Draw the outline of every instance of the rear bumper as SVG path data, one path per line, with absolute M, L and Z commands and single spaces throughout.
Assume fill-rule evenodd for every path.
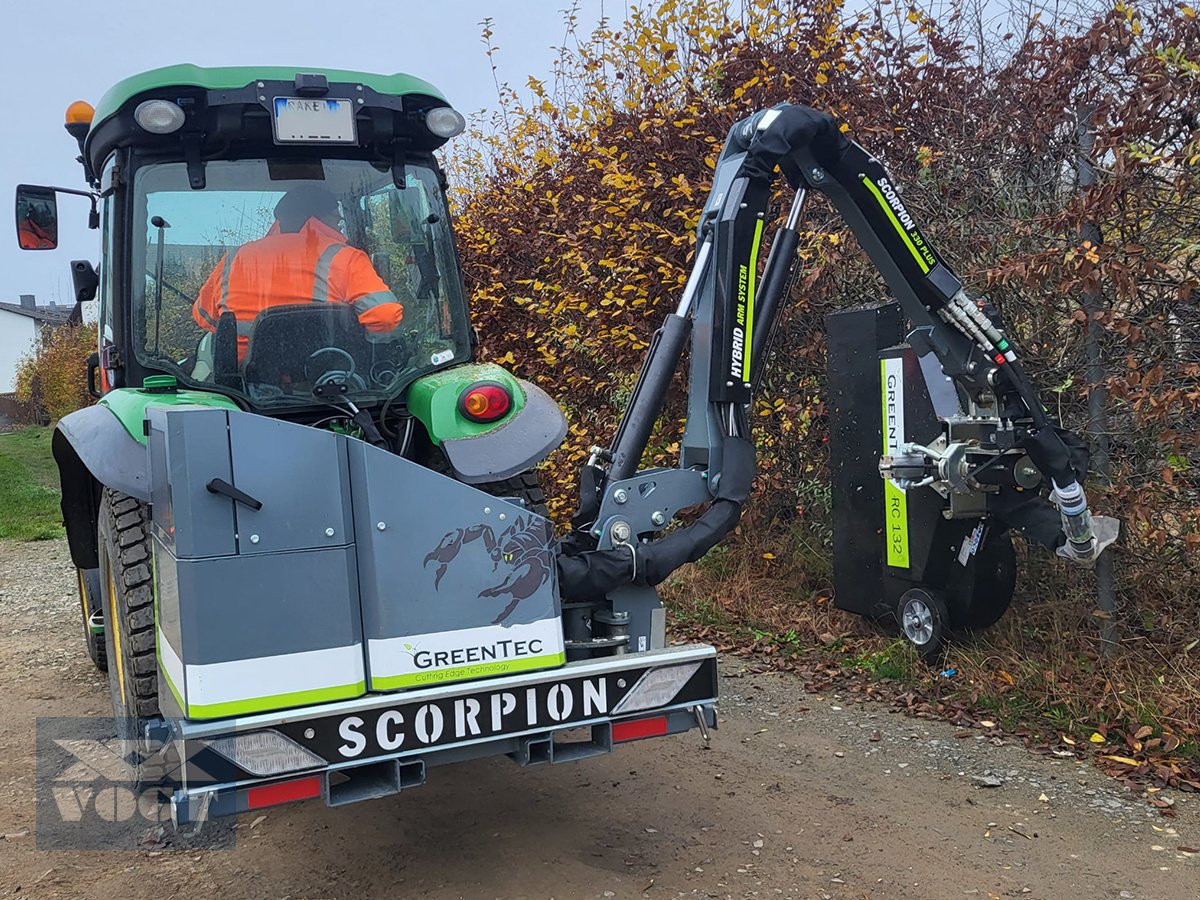
M 691 645 L 570 663 L 557 669 L 417 689 L 240 718 L 211 721 L 174 720 L 165 724 L 176 771 L 171 799 L 172 818 L 179 826 L 289 801 L 321 797 L 332 807 L 385 796 L 423 784 L 429 768 L 503 753 L 521 765 L 572 761 L 606 753 L 618 743 L 716 726 L 717 674 L 715 649 L 705 645 Z M 260 746 L 264 735 L 272 745 L 294 748 L 269 764 L 252 752 L 242 753 L 232 736 Z

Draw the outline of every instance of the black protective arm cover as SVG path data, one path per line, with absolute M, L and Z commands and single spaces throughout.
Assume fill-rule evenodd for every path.
M 621 586 L 635 582 L 656 585 L 685 563 L 697 561 L 737 525 L 755 474 L 755 451 L 752 442 L 743 438 L 726 437 L 723 444 L 724 464 L 714 503 L 696 521 L 656 541 L 637 544 L 636 555 L 628 546 L 605 550 L 581 549 L 569 538 L 560 545 L 557 560 L 560 594 L 572 602 L 593 599 Z
M 1064 487 L 1074 481 L 1083 484 L 1091 457 L 1086 444 L 1080 437 L 1060 427 L 1049 425 L 1031 433 L 1020 443 L 1043 474 L 1053 478 L 1059 485 Z
M 653 585 L 660 583 L 681 565 L 699 560 L 736 526 L 748 497 L 755 473 L 755 450 L 752 442 L 746 438 L 725 437 L 723 444 L 723 465 L 716 498 L 710 507 L 693 523 L 651 543 L 641 545 L 638 550 L 638 581 Z
M 561 596 L 568 601 L 582 602 L 595 599 L 618 587 L 632 583 L 635 578 L 635 555 L 626 547 L 607 550 L 580 550 L 567 540 L 560 545 L 556 558 Z
M 796 152 L 800 148 L 809 148 L 816 161 L 827 168 L 834 163 L 851 143 L 842 135 L 834 117 L 802 105 L 788 105 L 775 108 L 776 116 L 768 128 L 755 132 L 738 175 L 769 182 L 774 180 L 776 167 L 780 168 L 794 189 L 803 183 Z
M 1036 541 L 1052 551 L 1065 542 L 1059 511 L 1037 492 L 1021 492 L 1003 487 L 998 493 L 988 495 L 988 510 L 1003 526 L 1020 530 L 1026 537 Z M 1082 484 L 1087 472 L 1090 456 L 1086 443 L 1075 434 L 1054 426 L 1048 426 L 1028 437 L 1022 445 L 1040 470 L 1064 486 L 1075 480 Z M 1055 440 L 1046 439 L 1051 434 Z

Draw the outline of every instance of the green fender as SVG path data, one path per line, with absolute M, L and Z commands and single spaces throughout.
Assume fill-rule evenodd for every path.
M 237 405 L 225 396 L 207 392 L 164 389 L 175 383 L 168 375 L 169 382 L 160 382 L 156 391 L 154 380 L 148 379 L 150 389 L 121 388 L 110 391 L 96 405 L 72 412 L 60 420 L 52 437 L 52 452 L 59 471 L 63 515 L 72 559 L 79 569 L 92 569 L 98 565 L 96 537 L 97 504 L 100 487 L 108 487 L 145 502 L 149 501 L 149 479 L 144 421 L 147 407 L 190 404 L 238 409 Z
M 478 363 L 459 366 L 420 378 L 411 385 L 408 396 L 408 410 L 424 425 L 433 443 L 443 449 L 457 479 L 472 484 L 502 480 L 527 470 L 542 460 L 561 444 L 567 430 L 567 424 L 560 408 L 546 393 L 532 383 L 519 379 L 501 367 L 490 363 Z M 490 424 L 470 421 L 459 410 L 459 398 L 471 385 L 481 381 L 496 382 L 506 387 L 513 396 L 513 408 L 502 418 Z
M 525 405 L 525 394 L 518 379 L 500 366 L 488 363 L 477 363 L 463 365 L 424 376 L 413 382 L 408 391 L 408 409 L 426 428 L 433 443 L 439 447 L 446 440 L 477 437 L 496 429 L 516 416 Z M 459 398 L 468 387 L 480 381 L 495 382 L 506 387 L 513 396 L 513 407 L 502 419 L 487 423 L 473 422 L 462 415 L 458 408 Z
M 228 396 L 214 392 L 187 390 L 166 390 L 119 388 L 110 391 L 101 398 L 99 405 L 108 409 L 138 443 L 145 445 L 147 440 L 143 424 L 146 418 L 146 408 L 152 405 L 159 406 L 197 405 L 239 411 L 239 406 Z M 173 385 L 175 379 L 171 376 L 166 376 Z

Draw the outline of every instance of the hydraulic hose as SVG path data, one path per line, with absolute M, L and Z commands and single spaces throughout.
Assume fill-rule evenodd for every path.
M 1028 410 L 1035 426 L 1039 431 L 1049 428 L 1053 428 L 1031 382 L 1025 373 L 1021 364 L 1014 360 L 1002 368 L 1007 368 L 1009 381 L 1017 391 Z
M 1092 518 L 1084 490 L 1075 480 L 1063 487 L 1052 479 L 1052 488 L 1055 500 L 1060 512 L 1063 531 L 1069 545 L 1072 555 L 1076 558 L 1088 559 L 1095 553 L 1096 541 L 1092 526 Z

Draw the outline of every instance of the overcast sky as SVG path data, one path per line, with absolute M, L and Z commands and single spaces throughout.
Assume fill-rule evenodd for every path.
M 500 77 L 522 87 L 528 74 L 544 77 L 564 31 L 562 11 L 570 0 L 357 0 L 331 3 L 314 0 L 149 0 L 27 0 L 11 11 L 0 33 L 0 81 L 5 91 L 0 147 L 0 301 L 15 302 L 18 294 L 35 293 L 39 303 L 72 301 L 68 261 L 73 258 L 98 259 L 98 233 L 86 229 L 86 199 L 60 196 L 60 246 L 56 251 L 24 252 L 17 248 L 12 207 L 14 186 L 22 182 L 84 188 L 76 147 L 63 128 L 63 114 L 69 102 L 81 98 L 95 104 L 106 89 L 120 79 L 151 68 L 183 62 L 207 66 L 264 65 L 337 68 L 385 73 L 404 71 L 436 84 L 455 107 L 467 113 L 494 105 L 495 88 L 477 24 L 487 15 L 494 19 L 494 42 L 500 46 Z M 623 0 L 581 0 L 581 26 L 588 28 L 604 13 L 617 17 L 625 7 Z

